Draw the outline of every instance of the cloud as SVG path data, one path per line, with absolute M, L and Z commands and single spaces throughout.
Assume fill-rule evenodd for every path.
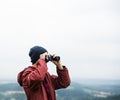
M 119 54 L 120 48 L 120 33 L 119 35 L 120 30 L 119 25 L 120 27 L 120 13 L 119 0 L 103 0 L 99 1 L 93 0 L 62 0 L 58 1 L 54 0 L 51 1 L 47 0 L 42 1 L 36 0 L 37 1 L 29 0 L 24 0 L 18 1 L 14 0 L 8 1 L 0 1 L 0 28 L 1 26 L 0 35 L 1 35 L 0 39 L 1 51 L 0 49 L 1 54 L 0 59 L 2 61 L 0 64 L 1 71 L 0 76 L 6 78 L 10 77 L 15 78 L 18 72 L 31 63 L 28 55 L 29 49 L 34 45 L 41 45 L 48 49 L 49 53 L 56 53 L 62 57 L 62 62 L 67 65 L 70 69 L 70 73 L 72 77 L 84 77 L 91 78 L 95 77 L 104 78 L 114 78 L 120 76 L 120 73 L 118 72 L 120 63 L 120 52 Z M 8 73 L 12 72 L 12 75 L 6 74 L 6 68 L 8 71 Z M 104 67 L 104 71 L 105 77 L 102 73 Z M 50 69 L 51 72 L 55 69 Z M 48 64 L 51 66 L 53 65 Z

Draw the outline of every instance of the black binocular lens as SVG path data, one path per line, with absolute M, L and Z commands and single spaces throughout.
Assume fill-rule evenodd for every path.
M 53 61 L 59 61 L 60 59 L 60 57 L 58 56 L 54 57 L 50 55 L 49 55 L 45 57 L 45 61 L 47 62 L 55 60 Z

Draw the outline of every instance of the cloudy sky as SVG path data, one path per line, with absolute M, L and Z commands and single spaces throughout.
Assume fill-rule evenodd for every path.
M 93 78 L 102 79 L 120 79 L 120 5 L 120 0 L 0 0 L 0 79 L 16 79 L 18 72 L 30 65 L 31 65 L 30 60 L 28 53 L 30 48 L 35 45 L 39 45 L 44 47 L 52 54 L 54 53 L 61 56 L 62 63 L 68 67 L 70 72 L 70 76 L 73 78 L 90 78 L 95 79 Z M 54 65 L 52 63 L 48 63 L 50 74 L 56 74 Z

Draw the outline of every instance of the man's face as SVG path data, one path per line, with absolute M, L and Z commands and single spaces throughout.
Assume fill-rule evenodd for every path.
M 46 52 L 40 55 L 40 59 L 44 59 L 45 61 L 45 57 L 49 55 L 48 52 Z

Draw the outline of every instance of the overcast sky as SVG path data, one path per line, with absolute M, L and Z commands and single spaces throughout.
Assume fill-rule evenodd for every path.
M 120 79 L 120 0 L 0 0 L 0 79 L 16 79 L 18 73 L 23 69 L 31 64 L 28 54 L 30 48 L 35 45 L 39 45 L 44 47 L 52 54 L 54 53 L 61 56 L 62 63 L 67 66 L 70 72 L 70 76 L 73 78 L 77 78 L 81 79 L 82 78 L 113 79 Z M 51 74 L 55 74 L 55 68 L 52 63 L 48 63 L 48 67 Z

